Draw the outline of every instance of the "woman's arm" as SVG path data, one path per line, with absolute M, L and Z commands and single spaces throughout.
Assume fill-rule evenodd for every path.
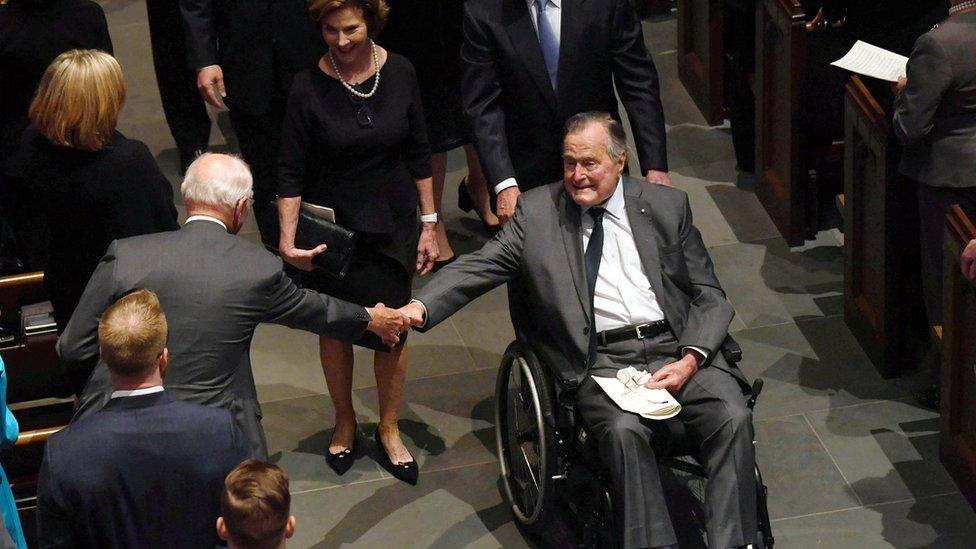
M 952 80 L 952 68 L 950 60 L 942 48 L 932 36 L 931 32 L 919 37 L 907 65 L 907 82 L 903 90 L 895 96 L 894 108 L 893 127 L 896 134 L 903 143 L 910 144 L 921 140 L 931 132 L 935 115 Z
M 418 194 L 421 215 L 437 214 L 433 192 L 431 158 L 430 149 L 417 79 L 411 65 L 408 80 L 411 89 L 410 102 L 408 109 L 409 133 L 404 153 L 404 157 L 408 169 L 415 180 Z M 418 244 L 416 269 L 422 276 L 427 274 L 434 268 L 434 262 L 440 257 L 435 235 L 436 222 L 421 222 L 422 228 Z
M 310 139 L 310 119 L 304 110 L 307 102 L 305 88 L 297 78 L 290 93 L 282 128 L 278 166 L 278 208 L 280 232 L 279 252 L 283 260 L 300 269 L 308 271 L 313 270 L 312 259 L 326 250 L 326 245 L 321 245 L 312 250 L 303 250 L 295 247 L 295 236 L 302 195 L 305 181 L 308 152 L 311 146 Z

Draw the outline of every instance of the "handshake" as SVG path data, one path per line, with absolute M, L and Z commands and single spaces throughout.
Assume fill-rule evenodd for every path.
M 388 308 L 383 303 L 379 303 L 374 307 L 366 309 L 371 318 L 367 329 L 379 336 L 386 345 L 393 346 L 399 343 L 401 335 L 411 327 L 423 324 L 425 320 L 425 309 L 418 301 L 413 301 L 398 309 Z

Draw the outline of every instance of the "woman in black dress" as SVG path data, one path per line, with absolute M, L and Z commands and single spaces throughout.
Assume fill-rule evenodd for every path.
M 359 239 L 352 267 L 343 279 L 332 278 L 318 270 L 306 274 L 306 286 L 355 303 L 399 307 L 410 301 L 412 272 L 428 273 L 439 256 L 434 232 L 437 220 L 432 191 L 430 153 L 416 76 L 409 60 L 376 46 L 370 38 L 381 30 L 387 10 L 384 0 L 312 0 L 308 11 L 319 24 L 330 51 L 320 59 L 318 66 L 297 75 L 292 84 L 282 134 L 279 168 L 280 253 L 285 261 L 303 270 L 312 271 L 311 259 L 325 249 L 301 250 L 294 247 L 297 216 L 301 201 L 334 208 L 337 223 L 358 232 Z M 391 349 L 369 332 L 355 343 L 375 350 L 374 366 L 380 405 L 380 421 L 376 434 L 388 467 L 396 477 L 416 483 L 417 465 L 401 441 L 397 424 L 407 360 L 404 338 Z M 357 422 L 351 399 L 353 345 L 324 337 L 320 341 L 321 362 L 336 412 L 336 426 L 326 458 L 339 475 L 351 467 Z M 419 202 L 422 225 L 418 241 L 417 210 Z
M 93 50 L 72 50 L 58 56 L 45 72 L 29 110 L 31 125 L 24 133 L 16 165 L 27 181 L 43 196 L 47 219 L 49 260 L 45 273 L 45 287 L 53 305 L 59 331 L 63 329 L 78 303 L 90 276 L 112 240 L 138 235 L 178 229 L 171 185 L 161 172 L 148 148 L 141 142 L 128 139 L 115 129 L 125 96 L 125 88 L 120 65 L 110 54 Z

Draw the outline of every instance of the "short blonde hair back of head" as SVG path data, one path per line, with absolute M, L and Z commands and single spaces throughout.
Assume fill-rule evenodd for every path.
M 50 141 L 56 145 L 90 151 L 100 151 L 112 138 L 125 98 L 126 90 L 121 68 L 116 59 L 107 53 L 96 50 L 76 50 L 61 53 L 47 68 L 39 84 L 28 113 L 31 123 Z
M 168 334 L 168 327 L 166 318 L 156 294 L 148 290 L 140 289 L 125 295 L 106 309 L 100 320 L 98 330 L 101 359 L 114 374 L 128 378 L 149 374 L 159 363 L 160 356 L 165 348 Z

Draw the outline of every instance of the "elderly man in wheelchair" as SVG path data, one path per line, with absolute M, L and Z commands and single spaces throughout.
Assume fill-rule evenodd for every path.
M 506 354 L 499 389 L 502 399 L 518 399 L 518 405 L 498 402 L 503 474 L 524 473 L 522 482 L 505 484 L 516 515 L 524 524 L 541 524 L 554 506 L 546 499 L 566 473 L 561 445 L 573 444 L 559 435 L 576 416 L 598 448 L 599 460 L 609 473 L 613 539 L 621 547 L 672 547 L 678 543 L 660 478 L 656 449 L 677 430 L 708 478 L 705 500 L 708 546 L 714 548 L 744 547 L 769 541 L 757 539 L 765 504 L 759 503 L 748 386 L 741 371 L 722 354 L 733 311 L 720 286 L 698 230 L 694 227 L 686 193 L 624 175 L 626 143 L 622 126 L 605 113 L 581 113 L 567 121 L 564 142 L 564 182 L 529 190 L 520 197 L 514 218 L 479 251 L 462 256 L 435 276 L 403 310 L 421 331 L 434 326 L 478 296 L 508 281 L 510 306 L 518 340 Z M 647 387 L 667 389 L 683 407 L 674 419 L 650 422 L 619 408 L 593 378 L 613 376 L 628 365 L 650 373 Z M 508 417 L 521 408 L 524 418 Z

